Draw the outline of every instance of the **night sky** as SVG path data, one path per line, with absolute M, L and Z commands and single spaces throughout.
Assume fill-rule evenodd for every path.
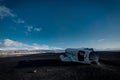
M 0 48 L 3 49 L 17 48 L 24 49 L 22 48 L 28 49 L 26 48 L 33 49 L 52 49 L 50 48 L 57 49 L 62 48 L 62 49 L 70 47 L 73 48 L 87 47 L 91 47 L 99 49 L 106 49 L 110 48 L 113 49 L 120 48 L 120 0 L 0 0 Z

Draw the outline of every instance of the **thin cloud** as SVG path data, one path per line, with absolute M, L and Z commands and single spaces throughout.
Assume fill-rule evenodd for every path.
M 43 29 L 41 28 L 39 28 L 31 26 L 24 26 L 26 27 L 28 32 L 33 32 L 31 31 L 39 32 Z
M 98 42 L 102 42 L 106 39 L 99 39 Z
M 26 22 L 22 19 L 18 18 L 17 20 L 12 20 L 16 23 L 21 24 L 21 23 L 25 23 Z
M 58 42 L 60 43 L 56 43 L 59 44 L 66 44 L 63 42 Z
M 31 32 L 33 30 L 33 26 L 24 26 L 26 27 L 28 32 Z
M 41 28 L 34 28 L 34 31 L 39 32 L 43 29 Z
M 6 17 L 15 17 L 16 16 L 12 11 L 12 10 L 5 6 L 0 6 L 0 18 L 3 19 Z
M 15 14 L 14 15 L 13 10 L 5 6 L 0 6 L 0 19 L 2 20 L 6 17 L 11 17 L 11 18 L 14 23 L 21 24 L 25 24 L 23 25 L 27 24 L 24 22 L 26 21 L 20 18 Z M 28 29 L 25 31 L 30 32 L 34 32 L 32 31 L 37 32 L 39 32 L 43 29 L 41 28 L 30 26 L 24 26 Z M 26 33 L 25 32 L 25 34 L 26 34 Z M 27 34 L 28 36 L 28 33 Z

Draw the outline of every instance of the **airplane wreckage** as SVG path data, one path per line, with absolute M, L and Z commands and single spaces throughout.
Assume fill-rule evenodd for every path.
M 94 48 L 75 48 L 77 49 L 72 48 L 68 48 L 64 51 L 66 52 L 62 55 L 60 55 L 60 60 L 64 62 L 76 62 L 85 64 L 98 63 L 99 59 L 98 55 L 97 54 L 93 49 Z

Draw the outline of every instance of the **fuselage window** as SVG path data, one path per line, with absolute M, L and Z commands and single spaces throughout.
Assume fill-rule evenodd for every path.
M 80 61 L 84 61 L 84 56 L 85 52 L 83 51 L 79 51 L 78 54 L 78 60 Z

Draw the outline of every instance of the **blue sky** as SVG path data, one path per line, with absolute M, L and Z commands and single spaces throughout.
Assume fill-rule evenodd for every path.
M 66 48 L 71 47 L 75 48 L 84 47 L 91 47 L 100 49 L 111 48 L 120 48 L 120 1 L 118 0 L 0 0 L 0 42 L 1 48 L 22 46 L 27 47 L 29 46 L 36 47 L 36 46 L 43 49 L 44 48 Z

